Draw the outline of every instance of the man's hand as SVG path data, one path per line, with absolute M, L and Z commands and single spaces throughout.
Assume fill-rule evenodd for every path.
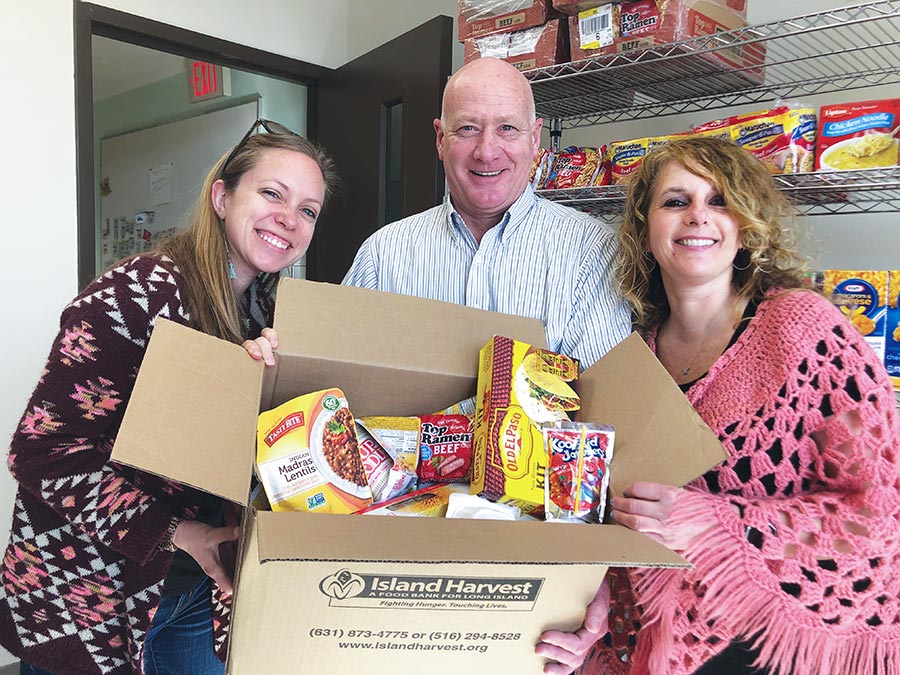
M 608 615 L 610 599 L 610 586 L 604 578 L 591 604 L 587 607 L 583 626 L 574 633 L 552 630 L 541 633 L 541 642 L 535 647 L 535 653 L 548 659 L 548 663 L 544 666 L 543 672 L 552 675 L 567 675 L 582 665 L 588 652 L 595 642 L 608 631 Z
M 276 331 L 271 328 L 264 328 L 261 333 L 261 336 L 253 340 L 247 340 L 243 342 L 242 346 L 254 360 L 263 360 L 267 366 L 272 366 L 275 364 L 274 353 L 278 345 L 278 340 Z
M 223 564 L 219 551 L 219 545 L 225 542 L 237 540 L 240 530 L 238 526 L 231 526 L 215 528 L 202 522 L 185 520 L 178 524 L 173 537 L 173 542 L 176 547 L 188 553 L 214 582 L 223 594 L 230 595 L 233 591 L 232 581 Z

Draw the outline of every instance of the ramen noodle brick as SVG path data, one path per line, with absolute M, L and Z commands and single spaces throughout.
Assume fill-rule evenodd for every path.
M 627 182 L 632 174 L 636 172 L 649 150 L 650 138 L 645 138 L 623 141 L 618 141 L 610 143 L 608 152 L 610 160 L 610 184 L 617 184 Z
M 417 472 L 419 453 L 420 422 L 418 417 L 394 417 L 380 416 L 359 418 L 358 422 L 370 433 L 373 438 L 393 460 L 393 465 L 388 498 L 401 495 L 416 489 L 418 481 Z
M 261 413 L 258 420 L 257 472 L 273 511 L 314 511 L 334 513 L 352 513 L 372 503 L 372 495 L 360 455 L 354 421 L 342 392 L 338 389 L 327 389 L 295 398 L 272 410 Z
M 888 290 L 889 296 L 886 319 L 884 365 L 893 382 L 895 389 L 900 389 L 900 270 L 891 270 L 889 274 Z
M 885 355 L 886 308 L 888 293 L 888 272 L 867 270 L 823 270 L 823 292 L 845 315 L 853 326 L 857 328 L 879 357 L 884 359 Z
M 598 148 L 570 146 L 556 154 L 544 189 L 565 189 L 591 186 L 596 178 L 603 159 L 602 150 Z
M 420 482 L 467 482 L 472 458 L 472 443 L 473 427 L 471 418 L 462 415 L 420 415 L 421 428 L 419 445 L 420 453 L 418 474 Z
M 609 477 L 608 467 L 613 455 L 614 432 L 612 427 L 568 422 L 543 429 L 544 439 L 549 461 L 545 491 L 545 516 L 547 520 L 580 521 L 592 516 L 599 522 L 603 521 Z
M 543 511 L 547 456 L 539 424 L 569 419 L 567 414 L 579 408 L 580 400 L 570 385 L 578 379 L 578 363 L 571 358 L 504 337 L 495 336 L 481 349 L 476 400 L 475 432 L 470 492 L 491 500 L 515 505 L 525 514 L 537 515 Z
M 900 123 L 900 98 L 828 105 L 820 107 L 817 154 L 815 168 L 820 171 L 843 170 L 857 170 L 896 166 L 900 152 L 897 139 L 889 135 Z
M 544 189 L 553 159 L 553 153 L 551 149 L 540 148 L 533 161 L 529 182 L 534 190 Z

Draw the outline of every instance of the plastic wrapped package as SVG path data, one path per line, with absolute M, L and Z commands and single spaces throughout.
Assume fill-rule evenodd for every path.
M 523 29 L 544 24 L 550 16 L 550 0 L 458 0 L 458 41 L 463 42 L 469 38 L 478 37 L 489 34 Z
M 464 62 L 467 63 L 477 58 L 486 57 L 493 57 L 505 60 L 521 70 L 551 66 L 568 61 L 568 33 L 565 25 L 560 19 L 552 19 L 543 25 L 522 30 L 503 33 L 497 33 L 465 40 L 464 45 Z

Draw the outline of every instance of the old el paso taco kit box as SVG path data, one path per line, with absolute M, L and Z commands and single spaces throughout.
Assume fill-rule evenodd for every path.
M 543 629 L 578 629 L 607 566 L 686 566 L 684 559 L 645 536 L 615 525 L 558 525 L 542 522 L 509 522 L 260 511 L 247 508 L 242 529 L 227 668 L 230 673 L 357 673 L 488 672 L 541 673 L 544 660 L 532 652 Z M 256 452 L 257 415 L 302 394 L 340 387 L 355 416 L 425 414 L 475 394 L 480 349 L 497 334 L 545 348 L 544 330 L 538 321 L 392 294 L 284 278 L 279 289 L 275 320 L 280 346 L 276 367 L 268 368 L 248 357 L 242 348 L 164 320 L 157 322 L 114 448 L 113 459 L 180 481 L 246 505 Z M 616 455 L 610 474 L 613 493 L 639 478 L 682 485 L 725 459 L 723 449 L 640 339 L 633 335 L 579 377 L 582 419 L 616 425 Z

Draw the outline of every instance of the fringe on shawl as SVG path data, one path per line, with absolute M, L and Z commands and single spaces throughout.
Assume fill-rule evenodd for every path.
M 754 643 L 761 651 L 757 667 L 765 667 L 775 675 L 834 675 L 900 675 L 900 640 L 885 640 L 863 628 L 843 635 L 825 629 L 816 617 L 798 617 L 791 607 L 784 607 L 780 588 L 764 589 L 751 581 L 759 576 L 735 552 L 735 540 L 719 527 L 713 527 L 695 539 L 683 553 L 701 575 L 698 581 L 706 587 L 705 597 L 698 600 L 702 618 L 732 627 L 739 636 L 754 636 Z M 636 595 L 642 599 L 644 624 L 638 643 L 638 652 L 649 656 L 647 661 L 653 675 L 670 673 L 668 658 L 673 649 L 674 596 L 678 591 L 685 572 L 676 570 L 652 570 L 635 583 Z M 734 514 L 721 512 L 729 505 L 711 505 L 707 496 L 696 494 L 685 499 L 685 506 L 672 520 L 673 525 L 709 521 L 711 507 L 717 509 L 719 522 L 737 518 Z M 741 582 L 733 584 L 736 570 Z

